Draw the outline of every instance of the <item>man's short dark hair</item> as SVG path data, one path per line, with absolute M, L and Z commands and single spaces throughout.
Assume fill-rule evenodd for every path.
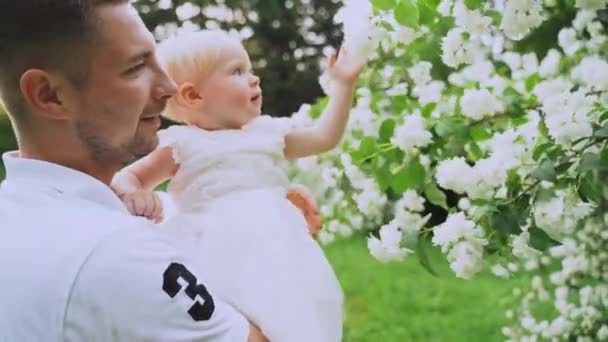
M 72 82 L 77 85 L 86 85 L 89 64 L 88 51 L 95 40 L 96 29 L 99 25 L 95 13 L 95 8 L 101 4 L 129 2 L 126 0 L 0 0 L 0 97 L 11 116 L 17 121 L 28 112 L 19 85 L 20 79 L 24 72 L 32 68 L 36 68 L 61 72 Z

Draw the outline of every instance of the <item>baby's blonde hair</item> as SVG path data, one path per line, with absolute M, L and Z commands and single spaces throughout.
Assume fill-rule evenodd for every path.
M 195 32 L 182 33 L 167 39 L 159 44 L 157 49 L 157 53 L 160 63 L 167 71 L 170 77 L 179 85 L 188 82 L 196 84 L 203 80 L 215 66 L 219 60 L 222 50 L 226 45 L 233 44 L 240 44 L 239 40 L 225 31 L 217 30 L 203 30 Z M 165 110 L 162 116 L 177 122 L 184 122 L 180 118 L 179 109 L 173 97 L 168 102 Z

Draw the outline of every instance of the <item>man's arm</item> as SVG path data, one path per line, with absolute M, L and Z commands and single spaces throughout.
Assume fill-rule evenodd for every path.
M 64 337 L 66 341 L 159 341 L 262 342 L 266 341 L 257 328 L 251 324 L 235 309 L 210 293 L 203 281 L 178 251 L 162 239 L 155 232 L 144 227 L 135 227 L 122 230 L 100 245 L 83 267 L 74 285 L 67 308 Z

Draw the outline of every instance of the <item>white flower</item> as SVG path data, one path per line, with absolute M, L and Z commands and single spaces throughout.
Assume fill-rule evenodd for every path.
M 442 81 L 433 81 L 425 85 L 419 86 L 421 85 L 416 86 L 413 90 L 413 94 L 423 106 L 430 103 L 435 103 L 440 102 L 441 98 L 445 85 Z
M 321 243 L 321 244 L 326 245 L 332 243 L 334 240 L 335 242 L 335 235 L 323 229 L 319 233 L 318 238 Z
M 464 30 L 469 33 L 475 35 L 480 36 L 486 33 L 489 29 L 492 22 L 491 18 L 482 15 L 482 13 L 478 10 L 469 10 L 462 2 L 458 2 L 454 7 L 454 16 L 456 20 L 456 25 Z
M 335 23 L 343 23 L 344 39 L 344 45 L 349 47 L 350 50 L 357 54 L 364 56 L 370 56 L 383 38 L 383 31 L 374 25 L 372 21 L 372 7 L 370 2 L 366 0 L 348 0 L 344 6 L 336 14 L 334 18 Z
M 604 60 L 595 56 L 586 56 L 572 72 L 573 77 L 582 83 L 588 85 L 592 90 L 608 91 L 608 63 Z
M 430 214 L 424 217 L 419 214 L 415 213 L 395 207 L 395 216 L 391 223 L 401 228 L 401 230 L 405 239 L 412 239 L 418 237 L 418 234 L 422 227 L 427 223 L 430 218 Z
M 557 140 L 558 143 L 567 146 L 573 141 L 583 137 L 591 136 L 593 132 L 592 121 L 589 115 L 597 98 L 593 96 L 587 96 L 583 90 L 579 90 L 576 92 L 563 94 L 560 96 L 551 96 L 544 99 L 542 107 L 546 114 L 546 124 L 550 135 Z
M 498 263 L 491 268 L 491 272 L 495 275 L 502 278 L 508 278 L 510 275 L 510 273 L 508 269 Z
M 543 11 L 541 2 L 537 0 L 508 0 L 505 6 L 501 27 L 509 38 L 515 40 L 519 40 L 529 33 L 531 29 L 538 27 L 542 23 L 544 19 Z
M 432 65 L 430 62 L 422 61 L 417 63 L 413 66 L 408 69 L 408 73 L 410 77 L 416 85 L 425 85 L 432 81 L 431 73 Z
M 561 235 L 560 229 L 562 225 L 561 222 L 563 217 L 562 215 L 565 209 L 565 203 L 563 198 L 559 197 L 555 197 L 548 201 L 536 203 L 534 207 L 534 216 L 535 222 L 538 226 L 540 228 L 546 231 L 550 236 Z
M 461 100 L 461 107 L 464 115 L 474 120 L 479 120 L 487 116 L 492 116 L 499 112 L 504 111 L 504 107 L 497 97 L 491 93 L 486 89 L 477 90 L 471 89 L 466 89 Z
M 403 124 L 396 128 L 394 135 L 391 139 L 391 143 L 406 152 L 408 152 L 416 148 L 424 147 L 428 145 L 432 142 L 432 134 L 424 127 L 424 120 L 418 113 L 405 117 Z
M 602 327 L 598 330 L 597 335 L 597 336 L 600 341 L 604 341 L 608 340 L 608 325 L 603 324 L 605 325 L 600 326 Z
M 550 49 L 547 54 L 541 63 L 539 68 L 539 72 L 540 76 L 544 78 L 554 76 L 559 72 L 560 63 L 561 59 L 561 55 L 558 50 L 554 49 Z
M 559 45 L 562 49 L 566 55 L 571 56 L 582 47 L 581 41 L 577 40 L 577 35 L 576 31 L 572 28 L 563 28 L 558 35 L 558 41 Z
M 573 84 L 566 80 L 561 78 L 548 81 L 544 81 L 540 83 L 535 87 L 534 92 L 541 102 L 543 102 L 554 96 L 559 98 L 568 93 L 569 93 L 573 86 Z
M 468 241 L 463 241 L 456 244 L 450 251 L 448 255 L 448 259 L 451 269 L 455 272 L 456 276 L 465 279 L 469 279 L 483 269 L 483 246 L 480 244 L 472 243 Z
M 394 96 L 407 95 L 408 93 L 408 84 L 404 82 L 403 82 L 396 84 L 386 91 L 386 94 L 390 96 Z
M 585 28 L 597 17 L 597 12 L 593 10 L 581 10 L 579 11 L 578 11 L 576 16 L 572 23 L 572 26 L 580 33 L 582 33 Z
M 473 241 L 477 241 L 481 244 L 485 244 L 483 233 L 479 227 L 472 221 L 466 219 L 464 213 L 460 212 L 459 213 L 450 215 L 445 222 L 434 229 L 432 241 L 434 245 L 441 246 L 442 250 L 444 253 L 460 240 Z
M 541 252 L 529 246 L 529 236 L 530 238 L 529 232 L 525 231 L 520 234 L 512 237 L 512 242 L 511 240 L 512 247 L 512 251 L 513 255 L 519 258 L 526 259 L 531 259 L 540 256 Z
M 474 167 L 479 178 L 485 185 L 492 188 L 496 188 L 504 184 L 507 178 L 509 169 L 514 167 L 512 159 L 505 158 L 505 156 L 497 153 L 488 158 L 478 161 Z
M 596 11 L 605 8 L 607 4 L 606 0 L 576 0 L 576 7 L 585 10 Z
M 395 225 L 391 224 L 386 224 L 380 230 L 380 239 L 373 237 L 368 237 L 368 248 L 373 256 L 382 262 L 395 261 L 399 261 L 414 251 L 400 246 L 402 238 L 402 234 L 399 228 Z
M 468 165 L 463 157 L 441 161 L 437 168 L 435 177 L 436 177 L 437 182 L 442 188 L 452 190 L 460 194 L 464 193 L 477 181 L 477 177 L 474 173 L 473 169 L 469 164 Z
M 396 24 L 395 30 L 390 33 L 392 40 L 403 44 L 408 45 L 418 38 L 417 32 L 413 29 L 409 27 Z
M 396 207 L 400 208 L 404 208 L 410 211 L 415 212 L 420 212 L 424 210 L 425 198 L 418 195 L 418 193 L 414 190 L 408 190 L 402 195 L 401 199 L 397 202 Z
M 359 105 L 354 108 L 351 111 L 347 129 L 349 131 L 361 131 L 364 135 L 369 136 L 376 136 L 378 133 L 379 125 L 378 120 L 375 119 L 375 115 L 369 107 Z
M 465 37 L 465 31 L 458 27 L 449 31 L 446 36 L 442 40 L 442 61 L 448 66 L 455 68 L 463 64 L 472 64 L 474 61 L 474 51 L 476 47 L 471 42 L 470 38 Z
M 542 332 L 543 337 L 548 338 L 556 338 L 564 336 L 571 332 L 571 330 L 574 326 L 574 324 L 562 316 L 560 316 L 553 320 L 548 328 Z
M 385 194 L 381 192 L 375 182 L 371 181 L 365 184 L 362 192 L 354 196 L 358 208 L 364 215 L 373 219 L 381 218 L 383 208 L 387 200 Z

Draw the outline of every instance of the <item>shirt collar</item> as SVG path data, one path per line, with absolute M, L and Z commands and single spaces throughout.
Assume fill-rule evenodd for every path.
M 19 189 L 25 187 L 29 189 L 37 189 L 43 191 L 51 190 L 59 194 L 91 201 L 112 209 L 120 210 L 127 213 L 126 207 L 109 187 L 97 179 L 85 173 L 63 166 L 45 161 L 19 157 L 19 151 L 5 152 L 2 157 L 6 171 L 5 185 L 15 186 Z

